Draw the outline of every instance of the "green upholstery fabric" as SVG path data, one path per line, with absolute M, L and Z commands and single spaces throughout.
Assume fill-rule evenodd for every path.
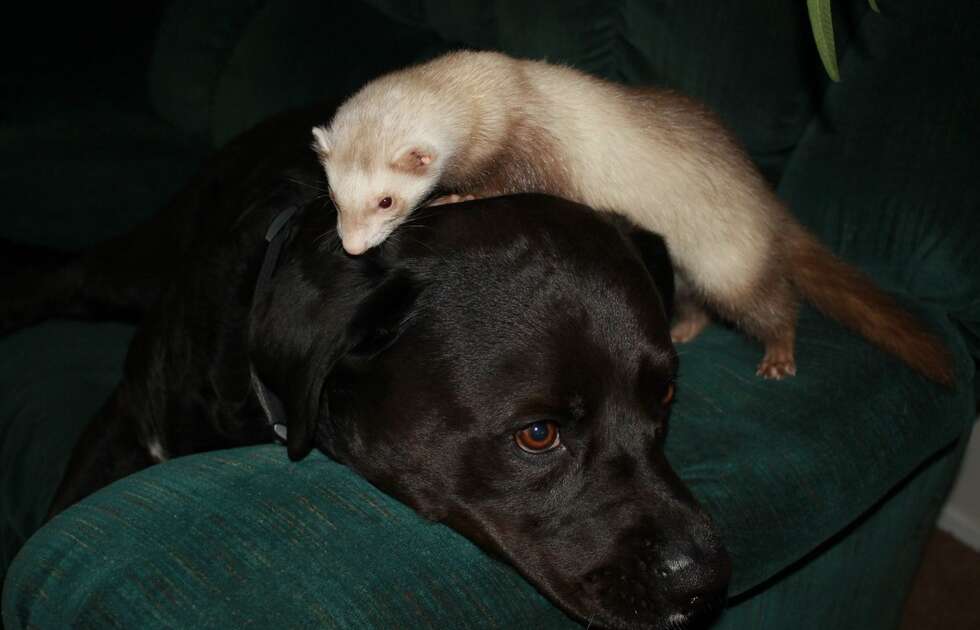
M 464 539 L 438 525 L 423 523 L 408 509 L 372 488 L 342 467 L 316 455 L 298 465 L 287 464 L 282 450 L 271 446 L 215 453 L 177 460 L 128 479 L 64 514 L 31 542 L 31 550 L 14 565 L 3 605 L 7 630 L 32 627 L 119 628 L 183 627 L 206 628 L 276 627 L 551 628 L 575 626 L 504 565 L 489 559 Z M 790 569 L 763 596 L 746 597 L 724 612 L 718 630 L 741 628 L 895 628 L 900 608 L 881 605 L 906 590 L 921 547 L 962 454 L 954 449 L 933 462 L 847 532 Z M 855 587 L 836 591 L 842 581 Z
M 132 327 L 118 324 L 98 324 L 52 321 L 0 339 L 0 495 L 0 577 L 24 542 L 42 523 L 71 452 L 87 421 L 101 406 L 122 375 L 122 364 L 132 333 Z
M 975 78 L 980 62 L 980 21 L 960 3 L 889 2 L 883 16 L 867 12 L 853 28 L 855 40 L 841 55 L 842 82 L 828 88 L 820 116 L 812 121 L 793 156 L 778 190 L 804 222 L 845 258 L 859 263 L 884 283 L 899 286 L 926 303 L 939 305 L 962 329 L 974 357 L 980 358 L 980 289 L 980 179 L 977 175 L 980 120 L 976 113 L 980 95 Z
M 151 0 L 124 6 L 110 3 L 59 6 L 56 19 L 52 19 L 52 6 L 41 3 L 17 3 L 6 7 L 0 35 L 0 81 L 3 85 L 0 106 L 0 237 L 73 249 L 86 246 L 117 233 L 160 208 L 199 167 L 207 147 L 161 119 L 152 108 L 146 89 L 147 66 L 160 18 L 160 2 Z
M 350 90 L 377 73 L 461 44 L 562 61 L 624 82 L 664 84 L 694 94 L 719 111 L 800 218 L 835 250 L 892 289 L 951 344 L 961 386 L 953 393 L 934 387 L 840 328 L 804 309 L 798 340 L 799 376 L 784 383 L 762 382 L 751 374 L 762 350 L 743 337 L 716 325 L 682 351 L 682 373 L 667 455 L 716 519 L 735 560 L 732 604 L 719 627 L 893 628 L 924 537 L 959 460 L 961 436 L 975 414 L 975 362 L 980 355 L 980 256 L 972 238 L 980 231 L 980 183 L 975 179 L 980 89 L 969 73 L 979 64 L 980 4 L 879 0 L 881 15 L 869 12 L 866 0 L 834 2 L 843 82 L 828 85 L 816 60 L 803 3 L 692 3 L 631 0 L 416 2 L 369 0 L 337 7 L 312 0 L 253 0 L 215 4 L 178 0 L 166 8 L 151 2 L 124 28 L 108 26 L 110 9 L 97 9 L 75 29 L 57 29 L 43 60 L 4 73 L 17 96 L 0 102 L 0 236 L 75 248 L 116 233 L 153 211 L 195 171 L 205 151 L 277 110 Z M 414 627 L 550 627 L 570 623 L 514 574 L 444 527 L 427 524 L 341 467 L 315 456 L 294 467 L 275 446 L 197 456 L 163 465 L 109 487 L 35 534 L 12 567 L 3 592 L 3 622 L 8 629 L 70 624 L 80 627 L 243 627 L 369 624 Z M 52 322 L 0 341 L 0 575 L 39 523 L 75 438 L 116 381 L 131 327 Z M 45 23 L 38 14 L 23 40 L 43 39 Z M 101 44 L 98 34 L 118 40 L 122 55 Z
M 169 6 L 160 25 L 149 74 L 149 86 L 151 98 L 156 108 L 166 120 L 189 133 L 209 140 L 213 119 L 213 104 L 215 88 L 239 40 L 251 21 L 266 3 L 264 0 L 226 0 L 206 3 L 176 2 Z
M 967 439 L 965 435 L 955 448 L 945 450 L 918 470 L 863 517 L 778 575 L 733 600 L 715 626 L 714 630 L 767 629 L 823 630 L 830 629 L 892 630 L 899 627 L 904 603 L 919 562 L 920 551 L 933 530 L 933 524 L 958 470 Z
M 4 208 L 2 234 L 5 238 L 70 249 L 79 249 L 120 233 L 137 221 L 152 214 L 169 200 L 200 167 L 207 148 L 176 132 L 172 126 L 145 114 L 105 111 L 64 113 L 58 118 L 13 126 L 0 126 L 0 208 Z
M 151 114 L 152 110 L 146 88 L 147 63 L 154 46 L 154 37 L 159 25 L 162 0 L 147 0 L 137 3 L 62 3 L 55 10 L 49 3 L 29 2 L 5 3 L 3 18 L 0 22 L 0 74 L 3 80 L 3 89 L 0 93 L 0 127 L 60 118 L 68 111 L 106 111 Z
M 317 455 L 297 466 L 290 465 L 279 448 L 269 446 L 178 459 L 118 483 L 70 510 L 32 538 L 13 567 L 5 589 L 4 620 L 7 630 L 72 622 L 83 627 L 172 626 L 237 627 L 244 624 L 302 626 L 318 620 L 343 627 L 367 620 L 375 627 L 428 623 L 433 627 L 456 627 L 462 618 L 475 625 L 547 627 L 567 622 L 508 568 L 482 555 L 465 540 L 442 527 L 426 523 L 349 472 Z M 971 391 L 951 393 L 929 383 L 841 329 L 807 311 L 800 326 L 799 361 L 808 368 L 790 382 L 765 382 L 751 375 L 760 348 L 731 331 L 715 326 L 684 350 L 677 399 L 668 440 L 668 456 L 717 521 L 734 562 L 733 597 L 760 586 L 833 538 L 939 451 L 962 436 L 973 405 Z M 956 349 L 962 382 L 972 380 L 972 363 L 948 323 L 943 331 Z M 77 431 L 82 419 L 65 411 L 60 417 L 66 433 Z M 947 483 L 956 461 L 943 467 Z M 14 488 L 10 496 L 25 496 L 22 488 Z M 418 608 L 401 605 L 407 596 Z
M 682 346 L 679 386 L 667 442 L 668 458 L 722 527 L 724 540 L 733 557 L 732 596 L 739 595 L 769 579 L 847 526 L 931 456 L 960 437 L 973 416 L 974 400 L 968 387 L 953 394 L 929 383 L 847 331 L 806 309 L 801 317 L 797 340 L 798 376 L 782 382 L 769 382 L 756 378 L 752 368 L 762 355 L 759 346 L 731 330 L 713 325 L 690 345 Z M 956 350 L 960 382 L 972 382 L 975 367 L 948 321 L 941 332 Z
M 820 71 L 813 48 L 804 44 L 811 38 L 805 7 L 802 3 L 742 2 L 735 3 L 649 2 L 644 0 L 523 2 L 519 0 L 454 3 L 450 10 L 439 0 L 411 3 L 394 0 L 368 0 L 386 12 L 413 25 L 426 25 L 448 40 L 457 39 L 475 48 L 496 48 L 521 57 L 542 58 L 571 65 L 613 80 L 634 84 L 659 84 L 695 96 L 716 110 L 739 137 L 772 181 L 778 181 L 780 171 L 816 108 L 813 80 Z
M 489 558 L 468 541 L 444 527 L 424 523 L 412 510 L 379 492 L 345 468 L 317 454 L 296 465 L 289 462 L 282 447 L 263 446 L 179 459 L 146 471 L 111 487 L 56 519 L 15 569 L 4 606 L 6 628 L 38 627 L 123 628 L 142 627 L 204 628 L 513 627 L 541 628 L 567 626 L 568 620 L 508 567 Z M 57 605 L 45 606 L 39 593 L 59 594 Z
M 979 304 L 975 298 L 980 285 L 980 251 L 972 240 L 980 230 L 980 180 L 976 176 L 976 147 L 980 145 L 980 119 L 974 114 L 980 94 L 972 79 L 980 58 L 975 42 L 980 29 L 963 3 L 882 2 L 882 14 L 872 12 L 864 0 L 835 5 L 843 82 L 825 87 L 803 3 L 653 3 L 636 0 L 526 3 L 513 0 L 461 3 L 448 12 L 438 1 L 407 3 L 396 0 L 369 0 L 388 13 L 413 24 L 425 24 L 445 37 L 455 35 L 471 46 L 499 48 L 516 55 L 562 62 L 620 81 L 635 84 L 659 84 L 680 90 L 709 104 L 735 132 L 790 205 L 827 243 L 849 259 L 874 267 L 886 265 L 876 276 L 911 290 L 915 296 L 944 306 L 978 338 Z M 947 31 L 954 24 L 952 37 L 929 36 Z M 882 231 L 882 220 L 893 228 Z
M 179 0 L 169 7 L 161 28 L 149 82 L 155 104 L 168 120 L 196 134 L 206 135 L 216 147 L 274 113 L 351 93 L 367 79 L 423 57 L 448 49 L 431 32 L 398 24 L 371 7 L 358 3 L 326 3 L 315 0 L 294 0 L 287 2 L 226 0 L 220 3 Z

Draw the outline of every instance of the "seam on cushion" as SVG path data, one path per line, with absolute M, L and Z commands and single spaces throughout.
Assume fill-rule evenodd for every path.
M 257 19 L 269 10 L 270 2 L 267 0 L 259 4 L 254 5 L 252 16 L 247 20 L 243 21 L 238 30 L 234 45 L 227 49 L 227 54 L 215 73 L 215 79 L 212 83 L 208 98 L 207 113 L 208 127 L 207 136 L 209 145 L 213 148 L 217 148 L 215 140 L 215 119 L 216 101 L 219 93 L 221 93 L 220 85 L 224 82 L 226 75 L 242 44 L 243 39 Z
M 613 32 L 609 49 L 610 62 L 612 66 L 610 74 L 611 78 L 626 83 L 627 77 L 624 68 L 625 64 L 626 50 L 628 48 L 634 51 L 638 51 L 637 47 L 628 39 L 626 25 L 626 14 L 630 0 L 619 0 L 611 11 L 611 25 Z
M 607 75 L 610 79 L 623 83 L 628 82 L 624 67 L 625 48 L 636 48 L 630 42 L 626 34 L 625 21 L 626 6 L 630 0 L 620 0 L 611 6 L 605 18 L 607 25 L 606 30 L 608 34 L 605 49 L 600 57 L 608 67 Z
M 777 190 L 781 186 L 790 167 L 797 158 L 801 148 L 815 132 L 815 125 L 819 124 L 833 89 L 843 87 L 844 69 L 849 58 L 853 57 L 855 46 L 852 36 L 844 49 L 839 51 L 838 60 L 838 65 L 841 71 L 841 83 L 835 83 L 828 81 L 818 100 L 817 106 L 814 110 L 807 124 L 803 125 L 800 133 L 792 150 L 787 156 L 780 179 L 776 186 Z M 877 15 L 870 11 L 866 11 L 861 17 L 855 28 L 855 33 L 862 33 L 865 29 L 865 21 L 870 14 Z

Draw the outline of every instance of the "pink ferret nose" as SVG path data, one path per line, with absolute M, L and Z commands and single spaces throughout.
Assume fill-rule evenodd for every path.
M 348 254 L 356 256 L 364 253 L 368 248 L 366 241 L 362 239 L 342 239 L 342 244 L 344 249 Z

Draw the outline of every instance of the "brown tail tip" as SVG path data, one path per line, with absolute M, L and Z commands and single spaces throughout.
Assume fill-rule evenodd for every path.
M 793 269 L 793 280 L 802 295 L 822 312 L 863 336 L 875 345 L 898 358 L 929 379 L 951 389 L 955 388 L 955 371 L 951 353 L 941 340 L 926 330 L 923 324 L 882 291 L 863 273 L 838 259 L 800 226 L 795 224 L 789 229 L 788 250 Z

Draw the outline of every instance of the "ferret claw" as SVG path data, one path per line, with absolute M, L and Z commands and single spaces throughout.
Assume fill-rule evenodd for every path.
M 780 380 L 786 376 L 796 376 L 796 367 L 794 357 L 774 357 L 767 353 L 763 358 L 757 369 L 756 374 L 766 379 L 776 380 Z

